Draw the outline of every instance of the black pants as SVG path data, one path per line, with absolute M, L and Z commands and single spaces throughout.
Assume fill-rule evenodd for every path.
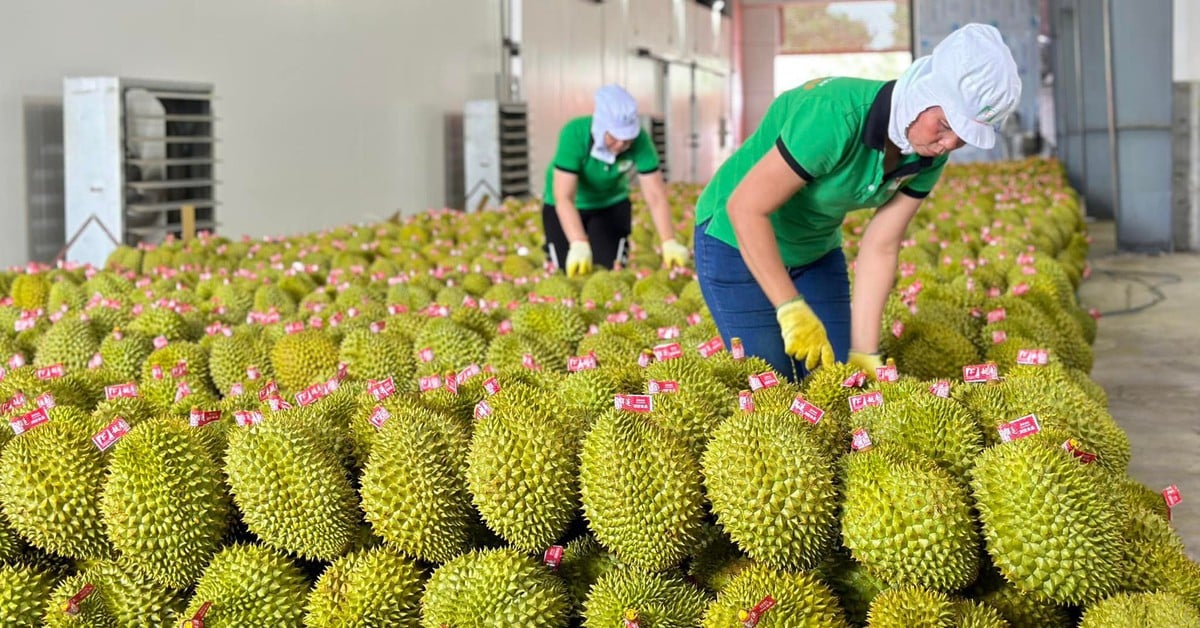
M 580 211 L 581 220 L 593 254 L 593 266 L 611 269 L 620 254 L 620 263 L 626 266 L 628 258 L 628 237 L 631 232 L 631 218 L 632 210 L 630 201 L 626 199 L 611 206 L 601 209 Z M 555 263 L 560 271 L 565 272 L 569 242 L 558 219 L 555 205 L 544 204 L 542 214 L 545 242 L 543 248 L 549 260 Z

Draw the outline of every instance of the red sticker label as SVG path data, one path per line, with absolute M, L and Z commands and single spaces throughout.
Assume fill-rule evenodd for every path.
M 678 358 L 683 356 L 682 348 L 678 342 L 658 345 L 653 348 L 654 357 L 659 361 L 664 361 Z
M 648 380 L 647 385 L 648 394 L 671 393 L 677 393 L 679 390 L 679 385 L 677 381 L 670 381 Z
M 702 320 L 701 316 L 698 312 L 694 312 L 696 313 L 689 314 L 686 320 L 689 325 L 692 326 L 698 325 Z
M 23 406 L 27 403 L 27 399 L 22 391 L 18 391 L 12 398 L 0 405 L 0 414 L 8 414 L 12 411 Z
M 426 347 L 419 350 L 418 355 L 419 359 L 424 363 L 428 363 L 433 361 L 434 357 L 434 353 L 432 348 Z
M 244 394 L 245 391 L 244 386 L 241 382 L 237 382 L 232 384 L 228 396 L 238 396 Z
M 749 385 L 752 391 L 755 391 L 766 388 L 771 388 L 778 385 L 779 382 L 774 372 L 767 371 L 762 373 L 750 375 L 748 378 Z
M 302 321 L 296 321 L 285 324 L 284 329 L 286 335 L 292 335 L 300 332 L 304 330 L 305 326 Z
M 169 343 L 168 339 L 164 336 L 159 335 L 153 339 L 153 347 L 157 350 L 166 347 Z
M 797 396 L 793 401 L 789 409 L 793 413 L 803 418 L 814 425 L 820 422 L 825 412 L 820 408 L 804 399 L 803 397 Z
M 103 364 L 103 356 L 98 352 L 93 354 L 93 355 L 89 361 L 87 367 L 90 370 L 95 370 L 101 368 Z
M 393 378 L 389 376 L 387 379 L 379 381 L 369 381 L 368 390 L 374 397 L 377 401 L 381 401 L 393 395 L 396 391 Z
M 897 320 L 892 323 L 891 328 L 891 332 L 895 338 L 899 338 L 903 335 L 904 329 L 904 324 L 899 320 Z
M 584 370 L 595 369 L 598 365 L 597 358 L 594 352 L 589 352 L 589 354 L 584 356 L 573 356 L 568 358 L 568 371 L 573 373 Z
M 758 624 L 764 614 L 777 603 L 772 597 L 768 595 L 758 602 L 753 608 L 738 617 L 740 618 L 743 628 L 755 628 Z
M 152 365 L 151 370 L 152 377 L 157 380 L 160 380 L 164 378 L 164 372 L 161 365 L 154 364 L 156 365 Z
M 951 388 L 949 380 L 939 380 L 930 386 L 929 390 L 932 395 L 944 398 L 950 398 L 950 394 Z
M 501 321 L 498 325 L 497 330 L 498 335 L 505 335 L 513 331 L 513 325 L 510 319 L 506 319 Z
M 1040 432 L 1040 427 L 1036 415 L 1030 414 L 1013 421 L 1003 424 L 998 427 L 999 436 L 1003 442 L 1008 442 L 1026 437 Z
M 1182 500 L 1180 493 L 1176 485 L 1171 485 L 1162 491 L 1162 494 L 1168 507 L 1169 508 L 1173 508 L 1180 503 Z
M 177 383 L 174 401 L 177 403 L 190 396 L 192 392 L 188 383 L 186 380 L 182 380 Z
M 872 442 L 865 428 L 857 428 L 852 435 L 852 450 L 857 451 L 862 451 L 868 449 L 872 446 Z
M 496 377 L 492 377 L 483 382 L 483 388 L 488 395 L 493 395 L 500 391 L 501 387 Z
M 430 376 L 424 376 L 419 378 L 419 388 L 420 392 L 424 392 L 437 389 L 442 387 L 442 381 L 440 376 L 436 375 L 432 375 Z
M 216 321 L 205 327 L 205 331 L 206 335 L 211 336 L 215 336 L 221 333 L 223 328 L 223 324 L 219 321 Z
M 740 338 L 734 337 L 736 338 L 731 338 L 730 354 L 736 360 L 741 360 L 745 358 L 745 350 Z
M 642 413 L 651 412 L 653 407 L 653 398 L 649 395 L 618 394 L 614 396 L 614 407 L 618 410 L 622 410 Z
M 999 379 L 997 364 L 993 363 L 969 365 L 963 367 L 963 380 L 967 383 L 982 383 Z
M 552 569 L 557 569 L 557 568 L 561 562 L 564 550 L 564 547 L 559 545 L 550 546 L 544 553 L 543 562 Z
M 1020 349 L 1015 362 L 1020 365 L 1026 365 L 1039 366 L 1048 364 L 1048 351 L 1044 349 Z
M 37 426 L 47 422 L 50 418 L 45 408 L 38 408 L 38 409 L 11 420 L 10 425 L 15 435 L 19 435 L 32 429 Z
M 234 415 L 236 424 L 242 427 L 246 427 L 263 422 L 263 416 L 261 412 L 254 410 L 256 411 L 235 411 Z
M 50 366 L 36 369 L 36 377 L 40 380 L 48 380 L 62 378 L 65 374 L 65 368 L 61 363 Z
M 1099 309 L 1093 307 L 1088 310 L 1088 314 L 1095 320 L 1099 320 L 1102 316 L 1102 315 Z
M 476 405 L 474 409 L 473 415 L 475 419 L 482 419 L 492 415 L 493 410 L 486 400 L 481 400 Z
M 23 355 L 19 353 L 16 353 L 11 356 L 8 362 L 8 366 L 13 369 L 19 368 L 25 365 L 26 361 Z
M 301 391 L 297 392 L 295 396 L 297 403 L 301 408 L 312 404 L 327 396 L 328 392 L 325 383 L 317 383 Z
M 876 377 L 878 381 L 885 382 L 898 382 L 899 378 L 897 366 L 893 365 L 886 365 L 884 366 L 876 367 Z
M 95 591 L 96 587 L 91 583 L 86 583 L 81 589 L 64 604 L 63 612 L 70 616 L 77 616 L 81 611 L 81 604 Z
M 35 405 L 40 408 L 48 410 L 56 407 L 56 402 L 52 393 L 48 391 L 38 396 L 35 400 Z
M 1006 320 L 1006 310 L 1003 308 L 998 308 L 987 312 L 987 319 L 988 324 L 991 324 Z
M 122 437 L 129 432 L 130 427 L 123 417 L 116 417 L 106 427 L 92 437 L 92 441 L 100 451 L 106 451 Z
M 452 394 L 458 395 L 459 384 L 455 373 L 449 373 L 444 381 L 444 386 L 446 390 Z
M 659 339 L 667 340 L 668 339 L 676 339 L 680 337 L 680 331 L 678 327 L 674 326 L 670 326 L 666 327 L 657 327 L 657 335 Z
M 848 400 L 849 406 L 852 413 L 860 411 L 868 407 L 875 406 L 882 406 L 884 401 L 881 391 L 874 391 L 858 395 L 851 396 Z
M 390 413 L 382 404 L 374 407 L 368 420 L 375 428 L 382 428 L 383 424 L 391 417 Z
M 540 370 L 541 366 L 537 362 L 532 354 L 526 353 L 522 355 L 522 366 L 527 369 L 534 370 Z
M 253 365 L 247 367 L 247 378 L 252 381 L 256 381 L 261 377 L 261 373 L 257 367 Z
M 612 313 L 606 316 L 606 321 L 610 323 L 624 323 L 628 321 L 630 317 L 627 312 L 621 311 L 623 312 Z
M 1087 464 L 1092 462 L 1097 458 L 1096 454 L 1085 451 L 1081 448 L 1079 443 L 1073 438 L 1068 438 L 1062 445 L 1063 449 L 1080 459 L 1082 463 Z
M 654 356 L 653 352 L 647 349 L 639 353 L 638 359 L 638 363 L 639 367 L 644 368 L 648 367 L 654 360 Z
M 220 420 L 223 413 L 219 410 L 204 411 L 198 410 L 192 410 L 189 414 L 189 426 L 196 428 L 202 427 Z
M 186 624 L 184 628 L 204 628 L 204 618 L 214 602 L 206 601 L 198 610 L 196 614 L 191 619 L 187 620 Z
M 697 350 L 702 357 L 709 358 L 723 350 L 724 346 L 723 340 L 718 336 L 717 336 L 697 346 Z
M 993 330 L 992 335 L 992 340 L 993 344 L 999 344 L 1003 343 L 1007 341 L 1007 336 L 1006 331 L 1002 330 Z
M 266 400 L 270 396 L 279 393 L 277 383 L 273 380 L 266 383 L 258 392 L 259 400 L 262 401 Z
M 32 317 L 27 317 L 23 316 L 14 322 L 14 328 L 16 332 L 20 332 L 30 330 L 36 328 L 37 319 Z
M 752 392 L 748 390 L 743 390 L 739 392 L 739 409 L 744 412 L 754 412 L 755 408 Z
M 867 378 L 865 373 L 859 371 L 848 377 L 841 383 L 841 387 L 848 388 L 859 388 L 866 384 Z
M 172 367 L 171 374 L 172 378 L 179 379 L 187 376 L 189 372 L 186 361 L 181 361 Z
M 1012 288 L 1012 293 L 1017 296 L 1021 296 L 1025 294 L 1029 291 L 1029 285 L 1024 283 L 1020 283 Z

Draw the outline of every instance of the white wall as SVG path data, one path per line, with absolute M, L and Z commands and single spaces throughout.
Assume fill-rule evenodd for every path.
M 523 46 L 524 95 L 530 105 L 531 177 L 535 194 L 542 194 L 546 166 L 552 159 L 560 129 L 569 118 L 592 113 L 594 90 L 611 81 L 622 85 L 637 99 L 640 112 L 668 115 L 670 179 L 687 180 L 692 171 L 688 146 L 690 83 L 676 76 L 684 67 L 672 64 L 672 77 L 663 77 L 661 63 L 636 55 L 636 48 L 647 47 L 657 56 L 696 62 L 726 74 L 721 78 L 701 78 L 696 81 L 700 105 L 696 179 L 706 181 L 726 154 L 712 148 L 718 144 L 719 117 L 729 112 L 730 18 L 718 16 L 715 29 L 711 11 L 689 0 L 614 0 L 598 4 L 581 0 L 524 0 Z
M 230 234 L 286 234 L 387 215 L 399 209 L 409 213 L 445 204 L 443 116 L 470 99 L 494 97 L 499 60 L 499 2 L 493 0 L 105 0 L 5 0 L 0 5 L 0 215 L 0 266 L 28 260 L 31 206 L 56 203 L 52 169 L 54 146 L 47 147 L 39 160 L 27 159 L 54 129 L 46 113 L 61 101 L 62 76 L 107 75 L 213 82 L 217 92 L 218 169 L 221 230 Z M 584 4 L 568 0 L 545 0 L 549 3 Z
M 1200 82 L 1200 8 L 1194 0 L 1174 0 L 1173 7 L 1173 80 L 1177 82 Z

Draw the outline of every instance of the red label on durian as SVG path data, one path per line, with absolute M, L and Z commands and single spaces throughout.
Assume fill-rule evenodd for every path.
M 793 401 L 789 409 L 793 413 L 803 418 L 810 423 L 815 425 L 821 421 L 825 412 L 820 408 L 804 399 L 803 397 L 798 395 Z
M 327 396 L 328 392 L 325 383 L 318 383 L 296 393 L 295 397 L 298 405 L 304 407 L 312 404 Z
M 1073 438 L 1068 438 L 1062 445 L 1063 449 L 1080 459 L 1082 463 L 1087 464 L 1092 462 L 1097 458 L 1096 454 L 1085 451 L 1081 448 L 1079 443 Z
M 246 427 L 263 422 L 263 416 L 261 412 L 255 410 L 253 411 L 235 411 L 234 415 L 236 424 L 242 427 Z
M 573 356 L 568 358 L 568 371 L 573 373 L 584 370 L 595 369 L 598 365 L 597 357 L 593 351 L 588 354 L 583 356 Z
M 259 401 L 264 401 L 269 397 L 278 393 L 278 387 L 275 381 L 271 380 L 264 385 L 258 392 Z
M 743 611 L 739 613 L 739 620 L 744 628 L 755 628 L 758 624 L 764 614 L 770 609 L 775 606 L 776 602 L 769 594 L 758 602 L 754 607 L 747 611 Z
M 671 393 L 675 393 L 679 391 L 679 385 L 677 381 L 670 381 L 648 380 L 647 385 L 648 394 Z
M 654 360 L 654 355 L 652 351 L 648 349 L 645 349 L 639 354 L 638 359 L 638 363 L 639 367 L 644 368 L 648 367 Z
M 745 352 L 744 347 L 740 338 L 735 337 L 731 339 L 730 351 L 734 360 L 741 360 L 745 358 Z
M 188 367 L 186 361 L 181 361 L 176 363 L 176 365 L 172 367 L 171 373 L 171 377 L 177 379 L 185 377 L 188 375 Z
M 999 344 L 1003 343 L 1007 341 L 1007 335 L 1005 330 L 993 330 L 992 335 L 992 340 L 993 344 Z
M 651 412 L 653 407 L 653 398 L 649 395 L 618 394 L 614 396 L 614 407 L 618 410 L 622 410 L 641 413 Z
M 718 336 L 717 336 L 697 346 L 697 350 L 703 358 L 709 358 L 723 350 L 724 346 L 723 340 Z
M 117 416 L 107 426 L 92 437 L 92 441 L 100 451 L 106 451 L 122 437 L 130 431 L 130 427 L 124 418 Z
M 292 335 L 300 332 L 304 330 L 304 323 L 301 321 L 293 321 L 285 324 L 284 329 L 286 335 Z
M 164 336 L 159 335 L 153 339 L 153 347 L 157 350 L 166 347 L 169 343 L 168 339 Z
M 1020 349 L 1017 354 L 1016 363 L 1020 365 L 1030 365 L 1039 366 L 1048 364 L 1048 351 L 1044 349 Z
M 853 374 L 842 381 L 841 386 L 845 388 L 854 388 L 861 387 L 866 384 L 867 379 L 866 374 L 861 371 L 858 371 Z
M 658 345 L 653 348 L 654 357 L 659 361 L 664 361 L 678 358 L 683 356 L 682 348 L 678 342 L 670 343 Z
M 672 339 L 676 339 L 680 337 L 680 331 L 678 327 L 674 326 L 669 326 L 665 327 L 657 327 L 657 338 L 665 340 Z
M 437 375 L 432 375 L 428 376 L 419 377 L 419 388 L 420 392 L 424 392 L 437 389 L 442 387 L 441 377 Z
M 739 392 L 739 409 L 744 412 L 754 412 L 755 407 L 751 390 L 743 390 Z
M 222 413 L 220 410 L 203 411 L 196 409 L 192 409 L 189 414 L 189 426 L 196 428 L 202 427 L 220 420 Z
M 22 391 L 18 391 L 12 398 L 0 405 L 0 414 L 7 415 L 12 411 L 23 406 L 27 403 L 27 399 Z
M 930 386 L 929 390 L 932 395 L 944 398 L 950 398 L 950 394 L 951 388 L 949 380 L 939 380 Z
M 390 376 L 382 381 L 369 381 L 368 390 L 374 397 L 378 401 L 382 401 L 396 393 L 393 377 Z
M 65 368 L 63 364 L 60 363 L 49 366 L 36 369 L 36 377 L 40 380 L 48 380 L 62 378 L 65 374 Z
M 848 400 L 849 406 L 852 413 L 860 411 L 868 407 L 875 406 L 882 406 L 884 401 L 881 391 L 873 391 L 867 393 L 851 396 Z
M 553 570 L 557 569 L 561 562 L 564 551 L 564 547 L 559 545 L 552 545 L 544 552 L 543 562 Z
M 993 363 L 969 365 L 963 367 L 963 380 L 967 383 L 982 383 L 999 379 L 997 364 Z
M 701 315 L 697 312 L 688 315 L 687 322 L 690 326 L 694 326 L 699 324 L 702 320 Z
M 481 400 L 476 405 L 474 409 L 473 415 L 475 419 L 482 419 L 492 415 L 492 408 L 485 400 Z
M 493 395 L 500 391 L 501 387 L 496 377 L 491 377 L 483 383 L 483 387 L 485 391 L 488 395 Z
M 47 410 L 39 407 L 37 409 L 11 420 L 10 425 L 15 435 L 19 435 L 32 429 L 37 426 L 49 421 L 49 416 Z
M 373 426 L 377 428 L 382 428 L 383 424 L 391 417 L 390 413 L 382 404 L 374 407 L 371 414 L 368 419 Z
M 852 435 L 852 450 L 857 451 L 863 451 L 872 447 L 872 443 L 868 433 L 865 428 L 857 428 Z
M 64 604 L 63 608 L 63 612 L 70 616 L 77 616 L 81 611 L 81 605 L 97 588 L 91 583 L 86 583 L 81 589 Z
M 988 324 L 991 324 L 1006 320 L 1006 312 L 1005 308 L 998 308 L 988 312 L 986 320 Z
M 185 621 L 183 628 L 204 628 L 204 618 L 214 602 L 211 601 L 205 601 L 191 619 Z
M 211 336 L 215 336 L 221 333 L 223 328 L 223 324 L 219 321 L 216 321 L 205 327 L 205 331 L 206 335 Z
M 522 366 L 527 369 L 534 370 L 540 370 L 541 366 L 537 362 L 533 355 L 528 353 L 522 354 Z
M 899 378 L 897 366 L 893 365 L 882 366 L 876 367 L 876 377 L 879 382 L 898 382 Z
M 997 429 L 1002 442 L 1008 442 L 1026 437 L 1040 432 L 1040 426 L 1035 414 L 1029 414 L 1013 421 L 1000 425 Z
M 182 400 L 191 395 L 192 392 L 188 383 L 186 380 L 182 380 L 178 382 L 177 381 L 176 392 L 174 400 L 177 403 Z
M 57 406 L 54 396 L 51 392 L 47 391 L 38 396 L 35 400 L 35 405 L 40 408 L 48 410 Z
M 771 388 L 779 384 L 776 374 L 770 371 L 767 371 L 759 374 L 753 374 L 748 377 L 748 382 L 752 391 L 755 391 L 766 388 Z
M 25 357 L 19 353 L 14 353 L 10 358 L 7 364 L 12 369 L 16 369 L 21 367 L 25 365 L 26 363 Z
M 432 362 L 434 358 L 434 353 L 431 347 L 426 347 L 418 350 L 418 356 L 420 360 L 424 363 Z

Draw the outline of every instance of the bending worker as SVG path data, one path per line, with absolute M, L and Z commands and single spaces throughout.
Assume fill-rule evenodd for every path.
M 1013 56 L 994 27 L 970 23 L 947 36 L 929 55 L 916 60 L 897 80 L 888 82 L 841 77 L 816 79 L 776 97 L 755 133 L 725 162 L 704 190 L 697 204 L 695 245 L 696 267 L 703 295 L 728 347 L 731 337 L 739 337 L 747 354 L 760 356 L 780 372 L 798 380 L 820 364 L 849 361 L 874 379 L 881 359 L 878 349 L 883 309 L 895 279 L 898 252 L 907 226 L 939 178 L 949 153 L 967 144 L 989 150 L 995 143 L 995 129 L 1020 103 L 1021 85 Z M 842 223 L 848 211 L 877 207 L 860 243 L 852 299 L 842 244 Z
M 634 98 L 620 86 L 607 85 L 596 91 L 594 115 L 572 119 L 561 130 L 555 156 L 547 168 L 543 210 L 542 214 L 546 253 L 556 268 L 562 268 L 572 277 L 589 273 L 594 265 L 612 269 L 615 263 L 625 263 L 632 219 L 628 181 L 630 169 L 636 168 L 641 188 L 660 238 L 664 266 L 684 266 L 689 256 L 688 248 L 676 241 L 658 155 L 648 135 L 641 127 Z

